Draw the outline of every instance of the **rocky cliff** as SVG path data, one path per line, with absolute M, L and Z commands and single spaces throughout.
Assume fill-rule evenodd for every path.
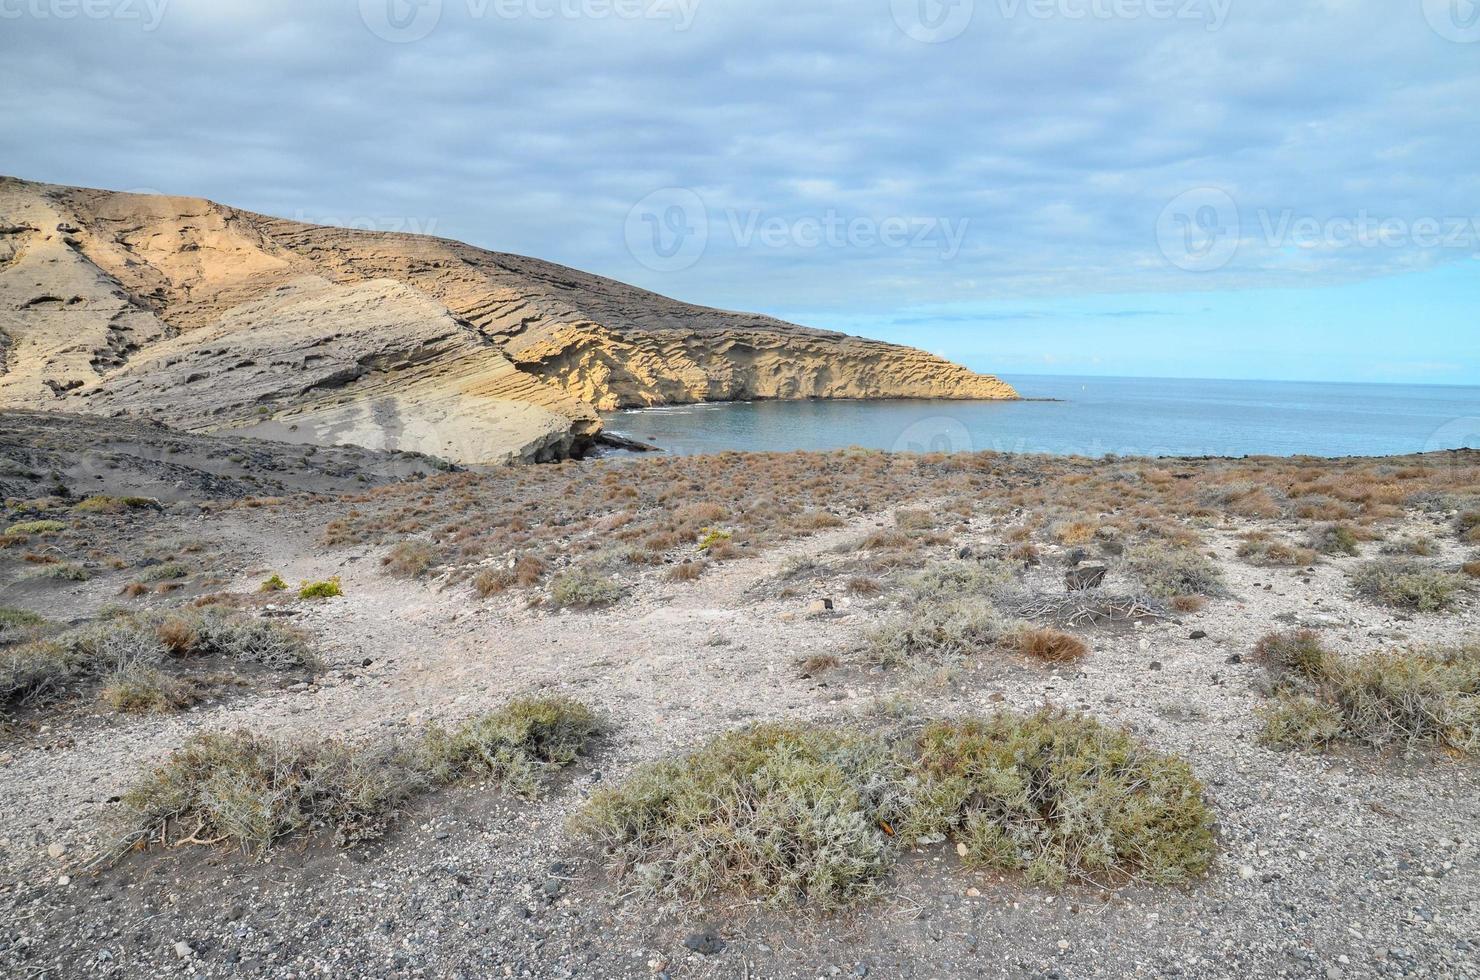
M 316 226 L 262 216 L 200 199 L 125 194 L 0 179 L 0 406 L 150 417 L 189 430 L 238 430 L 293 441 L 425 452 L 468 463 L 554 458 L 581 451 L 600 433 L 599 409 L 708 400 L 827 397 L 1015 398 L 1011 386 L 918 350 L 799 326 L 763 316 L 702 308 L 557 265 L 429 237 Z

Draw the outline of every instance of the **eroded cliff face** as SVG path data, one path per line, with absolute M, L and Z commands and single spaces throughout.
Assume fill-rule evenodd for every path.
M 1014 398 L 1009 385 L 914 349 L 797 326 L 765 317 L 697 307 L 561 266 L 433 238 L 315 226 L 257 215 L 199 199 L 134 195 L 43 185 L 0 177 L 0 406 L 150 416 L 188 430 L 239 430 L 306 442 L 425 452 L 468 463 L 557 458 L 582 450 L 601 431 L 597 409 L 746 398 L 867 397 Z

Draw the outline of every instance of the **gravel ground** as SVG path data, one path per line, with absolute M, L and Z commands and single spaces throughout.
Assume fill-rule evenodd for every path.
M 1475 637 L 1474 600 L 1450 615 L 1401 617 L 1350 596 L 1343 572 L 1356 558 L 1323 559 L 1314 571 L 1254 568 L 1233 557 L 1240 521 L 1208 533 L 1234 595 L 1178 619 L 1083 633 L 1093 651 L 1082 664 L 1057 670 L 1001 653 L 910 671 L 870 671 L 856 654 L 863 633 L 890 614 L 890 597 L 854 600 L 826 581 L 791 595 L 769 584 L 794 555 L 845 563 L 832 549 L 875 527 L 876 518 L 713 569 L 693 584 L 651 583 L 612 610 L 588 614 L 527 608 L 518 597 L 478 601 L 467 588 L 397 582 L 380 573 L 377 551 L 317 549 L 301 515 L 236 509 L 220 518 L 289 581 L 341 575 L 345 598 L 283 608 L 322 640 L 329 668 L 320 681 L 178 715 L 111 720 L 73 712 L 0 748 L 0 972 L 7 976 L 538 977 L 960 977 L 1480 976 L 1480 885 L 1477 881 L 1478 770 L 1441 754 L 1404 760 L 1353 750 L 1319 756 L 1271 751 L 1255 741 L 1258 669 L 1241 661 L 1258 635 L 1294 623 L 1315 626 L 1340 651 Z M 592 786 L 751 720 L 780 718 L 893 725 L 903 716 L 951 716 L 1049 704 L 1081 709 L 1192 761 L 1218 817 L 1222 857 L 1208 878 L 1187 889 L 1038 889 L 1014 877 L 969 872 L 938 846 L 905 855 L 881 899 L 842 915 L 782 914 L 722 895 L 697 908 L 660 907 L 621 893 L 592 849 L 563 828 Z M 386 840 L 356 851 L 290 842 L 264 862 L 204 847 L 132 856 L 98 871 L 114 800 L 143 763 L 161 760 L 193 732 L 243 727 L 277 735 L 374 738 L 433 719 L 456 719 L 535 689 L 570 694 L 595 707 L 615 729 L 595 755 L 553 781 L 546 799 L 533 804 L 477 784 L 423 798 Z M 998 529 L 982 520 L 937 552 L 991 547 Z M 840 656 L 842 668 L 805 678 L 796 664 L 815 653 Z M 1032 574 L 1051 589 L 1063 570 L 1052 552 Z M 833 614 L 809 615 L 809 602 L 824 593 L 837 601 Z M 259 579 L 243 573 L 232 587 L 249 592 Z M 70 587 L 76 603 L 92 596 L 86 583 Z

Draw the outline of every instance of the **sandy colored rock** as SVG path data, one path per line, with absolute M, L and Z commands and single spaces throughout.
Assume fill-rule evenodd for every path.
M 60 187 L 0 177 L 0 405 L 28 409 L 146 416 L 189 430 L 242 430 L 288 441 L 431 453 L 469 463 L 558 458 L 583 451 L 601 432 L 598 410 L 697 401 L 760 398 L 1015 398 L 1010 385 L 915 349 L 803 327 L 762 316 L 697 307 L 576 270 L 434 238 L 316 226 L 257 215 L 200 199 L 138 195 Z

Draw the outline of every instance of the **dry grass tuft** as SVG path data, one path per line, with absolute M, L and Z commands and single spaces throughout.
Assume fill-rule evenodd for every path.
M 1073 635 L 1050 628 L 1034 628 L 1020 631 L 1012 637 L 1011 644 L 1022 654 L 1041 661 L 1058 664 L 1075 662 L 1087 656 L 1089 649 L 1083 641 Z

